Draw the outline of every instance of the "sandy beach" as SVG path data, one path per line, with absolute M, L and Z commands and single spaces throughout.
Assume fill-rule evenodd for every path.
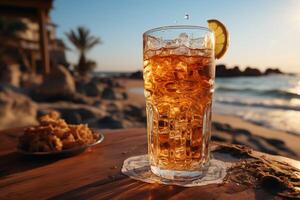
M 295 152 L 299 152 L 300 152 L 300 148 L 299 144 L 300 140 L 300 137 L 292 134 L 267 128 L 265 127 L 256 125 L 236 117 L 227 115 L 222 115 L 214 113 L 213 114 L 213 121 L 218 122 L 225 123 L 229 124 L 234 127 L 248 130 L 254 135 L 263 137 L 268 138 L 274 138 L 279 139 L 285 142 L 285 143 L 289 148 L 294 150 Z M 298 153 L 298 157 L 300 154 Z
M 281 155 L 291 157 L 300 160 L 300 136 L 299 136 L 282 131 L 278 131 L 251 123 L 244 120 L 235 116 L 225 115 L 213 113 L 213 118 L 212 139 L 214 140 L 240 144 L 244 144 L 253 148 L 257 150 L 264 151 L 268 153 Z M 143 81 L 139 80 L 123 79 L 119 79 L 118 81 L 123 84 L 128 90 L 128 102 L 135 103 L 141 105 L 141 106 L 145 104 L 144 96 L 130 91 L 130 89 L 143 87 Z

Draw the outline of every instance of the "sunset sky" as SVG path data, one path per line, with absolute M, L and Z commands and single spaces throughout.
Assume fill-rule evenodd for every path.
M 278 67 L 287 72 L 300 72 L 300 1 L 296 0 L 251 0 L 246 1 L 234 0 L 158 0 L 149 1 L 143 0 L 74 0 L 70 1 L 66 0 L 54 0 L 54 10 L 51 11 L 52 21 L 58 25 L 57 32 L 58 36 L 66 40 L 64 33 L 72 28 L 82 25 L 90 29 L 93 35 L 100 36 L 104 43 L 94 48 L 88 55 L 88 56 L 98 62 L 98 71 L 133 71 L 141 69 L 142 63 L 142 33 L 149 29 L 160 26 L 185 24 L 207 26 L 206 21 L 208 19 L 215 18 L 225 23 L 230 33 L 231 41 L 228 53 L 222 59 L 217 61 L 217 63 L 224 63 L 229 66 L 238 65 L 243 68 L 247 66 L 254 66 L 264 70 L 267 67 Z M 73 63 L 77 62 L 78 56 L 74 50 L 67 53 L 68 60 Z M 185 14 L 190 14 L 190 20 L 184 19 Z M 68 42 L 68 46 L 73 48 Z

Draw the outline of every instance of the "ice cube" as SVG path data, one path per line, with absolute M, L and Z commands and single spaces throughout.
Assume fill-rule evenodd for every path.
M 177 138 L 174 140 L 175 148 L 175 158 L 178 159 L 184 159 L 185 157 L 185 140 L 181 138 Z
M 184 80 L 187 76 L 187 64 L 184 62 L 179 62 L 175 67 L 174 76 L 176 80 Z
M 178 38 L 178 41 L 179 45 L 189 46 L 189 42 L 190 42 L 189 36 L 185 33 L 181 33 Z
M 188 68 L 188 67 L 187 63 L 181 61 L 177 63 L 176 62 L 175 70 L 187 72 Z
M 176 118 L 174 117 L 178 116 L 179 111 L 180 113 L 180 108 L 174 105 L 174 106 L 170 108 L 170 117 L 172 118 Z
M 175 40 L 166 40 L 165 43 L 165 47 L 170 49 L 171 48 L 175 48 L 179 46 L 179 40 L 177 39 L 173 39 Z
M 146 60 L 147 59 L 148 59 L 160 53 L 160 51 L 158 50 L 153 50 L 148 48 L 150 47 L 147 47 L 147 51 L 146 49 L 144 55 Z
M 202 132 L 202 128 L 200 124 L 198 125 L 193 125 L 192 130 L 192 141 L 193 145 L 198 146 L 196 145 L 200 145 L 201 141 Z
M 157 107 L 159 114 L 161 118 L 168 118 L 170 109 L 170 104 L 166 103 L 161 103 L 157 105 Z
M 204 41 L 204 38 L 202 37 L 200 38 L 191 39 L 190 46 L 191 49 L 200 49 L 204 47 L 203 45 Z
M 172 81 L 168 82 L 165 83 L 165 88 L 167 92 L 172 92 L 170 93 L 175 92 L 176 92 L 177 88 L 176 83 Z
M 158 128 L 160 132 L 163 132 L 168 130 L 168 128 L 169 124 L 168 119 L 164 118 L 160 118 L 158 122 Z
M 181 33 L 180 32 L 179 39 L 184 40 L 188 39 L 188 35 L 185 33 Z
M 164 45 L 164 41 L 162 39 L 151 36 L 147 36 L 146 43 L 146 45 L 147 49 L 156 50 L 157 50 L 163 47 Z
M 190 50 L 187 46 L 183 45 L 179 46 L 178 48 L 174 49 L 173 53 L 177 55 L 188 55 L 190 51 Z

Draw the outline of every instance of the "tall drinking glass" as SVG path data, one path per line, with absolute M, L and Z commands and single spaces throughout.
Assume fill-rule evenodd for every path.
M 212 99 L 214 88 L 215 65 L 214 64 L 214 34 L 208 29 L 203 27 L 193 26 L 167 26 L 149 30 L 143 34 L 143 43 L 144 67 L 143 71 L 144 83 L 144 92 L 146 99 L 147 121 L 148 147 L 148 151 L 150 162 L 152 172 L 164 178 L 176 180 L 182 180 L 193 179 L 203 175 L 209 161 L 209 149 L 211 125 L 211 115 Z

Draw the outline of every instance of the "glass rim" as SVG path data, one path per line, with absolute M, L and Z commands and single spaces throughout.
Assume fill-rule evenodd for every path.
M 163 26 L 155 28 L 150 29 L 143 33 L 144 36 L 148 35 L 148 36 L 155 32 L 166 30 L 170 30 L 175 29 L 175 30 L 184 29 L 204 30 L 208 32 L 213 33 L 213 31 L 206 27 L 193 25 L 172 25 L 168 26 Z

